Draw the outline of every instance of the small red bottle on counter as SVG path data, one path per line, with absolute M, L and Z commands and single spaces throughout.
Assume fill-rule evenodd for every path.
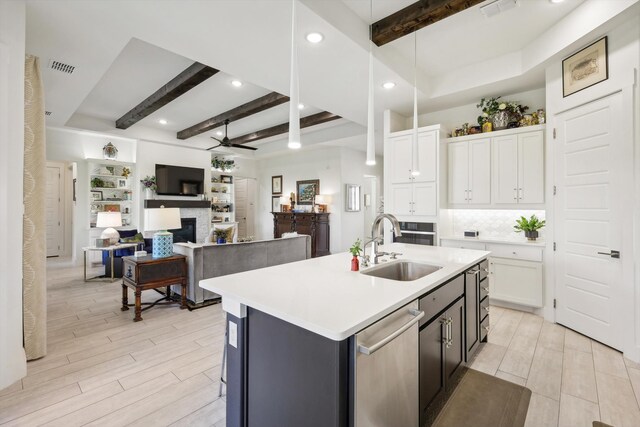
M 359 271 L 359 262 L 358 257 L 354 255 L 351 261 L 351 271 Z

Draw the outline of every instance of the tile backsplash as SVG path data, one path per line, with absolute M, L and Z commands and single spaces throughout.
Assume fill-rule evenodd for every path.
M 455 209 L 450 211 L 450 215 L 451 229 L 454 236 L 462 236 L 465 230 L 478 230 L 480 233 L 479 238 L 492 238 L 510 240 L 510 239 L 521 240 L 523 237 L 522 233 L 516 233 L 513 228 L 516 220 L 523 216 L 527 218 L 534 214 L 541 220 L 545 219 L 545 210 L 502 210 L 468 209 Z M 544 240 L 545 228 L 542 228 L 539 232 L 541 240 Z

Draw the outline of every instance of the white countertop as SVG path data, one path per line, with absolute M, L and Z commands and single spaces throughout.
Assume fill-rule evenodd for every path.
M 542 247 L 546 247 L 546 242 L 542 240 L 531 241 L 527 240 L 523 235 L 519 238 L 497 238 L 489 237 L 485 238 L 479 237 L 450 236 L 440 237 L 440 240 L 468 241 L 474 242 L 487 243 L 495 243 L 515 245 L 533 246 Z
M 248 306 L 333 340 L 340 341 L 347 338 L 409 302 L 489 256 L 489 252 L 483 251 L 395 243 L 379 247 L 381 251 L 403 253 L 398 259 L 407 260 L 443 266 L 440 270 L 415 281 L 405 282 L 373 277 L 350 271 L 351 256 L 348 252 L 203 280 L 198 284 L 203 288 L 223 296 L 223 308 Z

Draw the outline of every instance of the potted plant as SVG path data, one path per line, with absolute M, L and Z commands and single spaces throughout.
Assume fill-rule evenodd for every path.
M 535 241 L 539 235 L 538 230 L 545 226 L 545 220 L 539 220 L 534 213 L 528 220 L 522 215 L 520 220 L 516 220 L 516 224 L 514 228 L 516 232 L 520 232 L 524 231 L 526 238 L 531 241 Z
M 222 244 L 226 243 L 227 233 L 227 229 L 216 229 L 215 228 L 214 233 L 216 237 L 216 243 L 221 244 Z
M 152 199 L 153 197 L 153 191 L 157 190 L 156 177 L 154 176 L 146 176 L 140 181 L 142 184 L 145 191 L 145 198 L 148 199 Z
M 350 248 L 349 251 L 352 255 L 351 267 L 351 271 L 359 271 L 359 262 L 358 257 L 362 251 L 361 244 L 361 240 L 358 238 Z

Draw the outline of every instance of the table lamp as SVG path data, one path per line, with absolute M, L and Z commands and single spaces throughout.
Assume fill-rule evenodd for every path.
M 106 228 L 101 234 L 101 239 L 109 239 L 111 246 L 117 243 L 120 237 L 119 232 L 112 227 L 118 227 L 122 226 L 122 218 L 120 212 L 98 212 L 97 215 L 96 228 Z
M 152 253 L 153 258 L 164 258 L 173 255 L 173 234 L 167 231 L 169 229 L 177 229 L 181 228 L 180 212 L 180 208 L 165 208 L 162 206 L 158 208 L 145 209 L 144 219 L 145 227 L 145 231 L 157 231 L 153 236 Z
M 280 197 L 279 200 L 280 207 L 281 212 L 288 212 L 289 210 L 289 204 L 290 202 L 288 198 L 286 197 Z
M 319 212 L 322 213 L 326 212 L 327 208 L 327 204 L 328 205 L 330 201 L 330 197 L 327 195 L 325 195 L 320 194 L 315 196 L 315 203 L 319 208 Z

